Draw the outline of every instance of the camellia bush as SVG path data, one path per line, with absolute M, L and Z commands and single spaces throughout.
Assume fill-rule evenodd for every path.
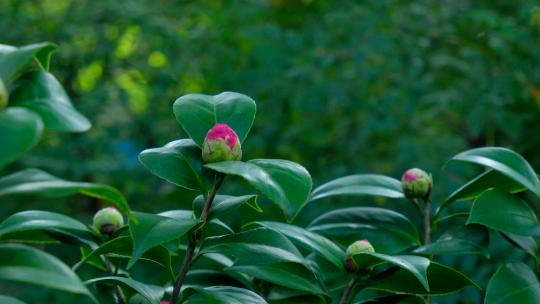
M 314 188 L 309 173 L 302 165 L 283 159 L 242 159 L 242 147 L 255 120 L 256 102 L 240 93 L 225 92 L 217 95 L 191 94 L 179 97 L 173 104 L 174 115 L 188 137 L 140 152 L 139 161 L 154 175 L 181 188 L 198 192 L 189 209 L 166 210 L 156 214 L 131 210 L 121 194 L 109 186 L 65 181 L 37 169 L 28 169 L 6 175 L 0 179 L 0 196 L 20 194 L 63 196 L 79 193 L 104 200 L 111 205 L 96 213 L 92 223 L 85 223 L 69 216 L 46 211 L 28 210 L 11 215 L 0 224 L 0 280 L 32 284 L 76 294 L 90 303 L 415 303 L 456 301 L 453 295 L 462 296 L 457 302 L 472 303 L 540 303 L 540 284 L 537 278 L 537 237 L 540 233 L 535 202 L 540 194 L 540 182 L 535 172 L 524 158 L 509 149 L 497 147 L 478 148 L 455 155 L 451 161 L 478 165 L 487 169 L 443 200 L 434 199 L 433 193 L 437 183 L 430 174 L 416 168 L 405 171 L 400 179 L 374 174 L 357 174 L 337 178 Z M 5 46 L 0 47 L 0 71 L 3 83 L 2 103 L 9 106 L 0 112 L 1 165 L 7 164 L 36 144 L 43 127 L 60 131 L 85 131 L 89 122 L 73 108 L 61 86 L 47 70 L 51 49 L 50 43 L 17 48 Z M 20 243 L 51 243 L 64 243 L 66 249 L 80 254 L 80 259 L 71 266 L 37 247 Z M 273 203 L 282 213 L 281 220 L 252 221 L 239 215 L 249 212 L 265 213 L 258 203 L 263 200 Z M 503 250 L 524 252 L 517 257 L 491 257 L 492 237 L 498 237 Z M 311 218 L 305 207 L 316 204 L 332 204 L 332 210 Z M 371 205 L 342 207 L 339 202 L 358 198 L 373 201 Z M 477 263 L 467 265 L 458 262 L 469 256 L 478 256 Z M 480 269 L 487 274 L 485 280 L 476 281 L 473 277 Z M 22 303 L 6 294 L 0 298 L 5 303 Z M 407 216 L 394 206 L 411 211 Z M 241 194 L 238 189 L 253 189 Z M 465 298 L 472 294 L 478 298 Z

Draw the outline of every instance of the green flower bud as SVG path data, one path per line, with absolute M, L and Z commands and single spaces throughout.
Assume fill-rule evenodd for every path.
M 103 234 L 109 235 L 116 231 L 120 227 L 124 224 L 124 220 L 122 215 L 116 208 L 112 207 L 107 207 L 100 210 L 94 215 L 93 222 L 93 226 Z
M 7 106 L 9 98 L 8 92 L 1 78 L 0 79 L 0 110 L 4 109 Z
M 234 130 L 230 128 L 227 124 L 221 124 L 217 123 L 213 128 L 209 130 L 204 141 L 203 147 L 202 158 L 205 163 L 210 163 L 226 161 L 241 160 L 242 154 L 241 145 L 237 135 Z
M 411 199 L 418 198 L 424 199 L 428 199 L 431 194 L 432 186 L 433 183 L 431 175 L 420 169 L 414 168 L 406 171 L 403 175 L 401 180 L 402 184 L 403 191 L 406 197 Z
M 354 255 L 362 253 L 374 253 L 375 251 L 373 247 L 368 240 L 360 240 L 353 243 L 347 248 L 345 256 L 345 266 L 346 270 L 350 273 L 355 273 L 360 270 L 353 258 Z

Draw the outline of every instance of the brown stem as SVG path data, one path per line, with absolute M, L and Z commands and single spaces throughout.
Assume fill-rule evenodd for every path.
M 177 303 L 181 288 L 186 277 L 188 271 L 193 259 L 195 249 L 201 235 L 201 231 L 195 231 L 194 234 L 189 237 L 189 242 L 183 262 L 182 266 L 175 283 L 170 303 L 175 304 Z M 216 173 L 213 188 L 208 196 L 202 211 L 201 214 L 200 219 L 202 222 L 206 222 L 208 218 L 211 206 L 218 191 L 223 182 L 225 175 L 221 173 Z
M 114 288 L 114 292 L 117 299 L 118 304 L 125 304 L 127 303 L 125 298 L 119 286 L 117 284 Z M 116 267 L 114 271 L 110 261 L 104 257 L 102 257 L 102 260 L 105 264 L 107 269 L 111 276 L 112 275 L 117 275 L 118 268 L 118 264 Z
M 341 299 L 339 303 L 342 304 L 346 304 L 349 302 L 349 298 L 351 294 L 353 289 L 357 282 L 357 278 L 355 276 L 354 278 L 350 280 L 350 281 L 345 289 Z

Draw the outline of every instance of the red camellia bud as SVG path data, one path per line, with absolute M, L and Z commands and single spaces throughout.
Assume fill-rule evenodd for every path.
M 241 145 L 237 135 L 234 130 L 224 123 L 218 123 L 209 130 L 204 141 L 203 148 L 202 157 L 205 163 L 210 163 L 226 161 L 240 160 L 242 156 Z
M 124 224 L 124 220 L 122 214 L 118 210 L 113 207 L 107 207 L 100 210 L 94 215 L 93 222 L 93 226 L 103 234 L 111 234 Z
M 402 184 L 403 191 L 406 197 L 411 199 L 416 198 L 426 199 L 430 196 L 433 184 L 431 175 L 420 169 L 413 168 L 406 171 L 403 175 L 401 180 Z
M 360 240 L 353 243 L 347 248 L 345 258 L 345 266 L 346 270 L 350 273 L 355 273 L 360 270 L 353 258 L 354 255 L 361 253 L 374 253 L 375 251 L 373 247 L 368 240 Z

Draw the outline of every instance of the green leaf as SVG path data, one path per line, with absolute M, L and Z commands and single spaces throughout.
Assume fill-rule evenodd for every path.
M 484 191 L 490 188 L 498 188 L 513 193 L 518 193 L 526 190 L 526 188 L 512 179 L 495 170 L 488 170 L 467 183 L 458 189 L 449 196 L 447 198 L 441 205 L 436 212 L 436 216 L 445 208 L 457 200 L 464 200 L 475 199 Z
M 71 230 L 85 232 L 89 232 L 89 229 L 82 223 L 70 217 L 64 215 L 46 211 L 29 210 L 17 213 L 7 218 L 0 225 L 0 238 L 3 238 L 4 235 L 17 232 L 37 230 L 60 229 Z
M 0 295 L 0 303 L 7 304 L 25 304 L 25 302 L 23 302 L 15 298 L 3 295 Z
M 184 299 L 182 303 L 189 304 L 203 304 L 212 303 L 235 304 L 263 304 L 267 303 L 264 299 L 257 294 L 247 289 L 228 286 L 213 286 L 205 288 L 195 287 L 186 288 L 183 292 L 182 297 Z
M 432 261 L 431 262 L 427 270 L 427 276 L 430 288 L 429 292 L 425 289 L 421 283 L 408 271 L 400 269 L 384 279 L 380 282 L 370 286 L 367 288 L 392 292 L 419 295 L 442 295 L 452 293 L 460 290 L 468 286 L 472 286 L 479 288 L 475 283 L 459 271 Z
M 522 156 L 511 150 L 499 147 L 485 147 L 469 150 L 461 153 L 453 157 L 451 160 L 456 160 L 474 163 L 488 167 L 512 179 L 530 190 L 538 196 L 540 196 L 540 183 L 539 179 L 530 165 Z
M 255 222 L 254 224 L 269 228 L 278 231 L 297 244 L 303 247 L 311 250 L 319 254 L 339 269 L 344 271 L 343 261 L 344 263 L 344 253 L 342 249 L 334 243 L 321 235 L 314 233 L 297 226 L 276 222 Z
M 498 189 L 490 189 L 483 192 L 474 202 L 468 219 L 466 224 L 480 224 L 492 229 L 502 232 L 528 236 L 540 236 L 540 224 L 533 210 L 525 202 L 513 195 L 505 191 Z
M 311 190 L 312 184 L 311 177 L 306 169 L 298 164 L 287 160 L 267 159 L 255 159 L 247 162 L 231 161 L 209 164 L 205 166 L 222 173 L 239 176 L 245 179 L 252 186 L 266 196 L 280 207 L 289 221 L 291 221 L 305 204 Z
M 485 227 L 478 225 L 471 225 L 467 226 L 459 226 L 451 229 L 440 236 L 431 244 L 422 246 L 414 250 L 413 253 L 432 255 L 453 255 L 476 254 L 489 258 L 488 244 L 489 234 Z
M 130 209 L 127 202 L 124 197 L 119 191 L 112 187 L 105 185 L 81 182 L 72 182 L 64 180 L 38 169 L 26 169 L 0 178 L 0 196 L 19 194 L 27 194 L 48 197 L 62 197 L 77 194 L 82 194 L 87 196 L 104 200 L 116 206 L 118 209 L 126 214 L 130 214 Z
M 176 100 L 173 106 L 173 110 L 177 120 L 188 134 L 195 142 L 201 148 L 208 131 L 217 123 L 227 123 L 236 133 L 242 143 L 245 139 L 253 123 L 256 112 L 256 105 L 254 100 L 247 96 L 242 94 L 231 92 L 224 92 L 217 95 L 190 94 L 182 96 Z
M 115 285 L 118 285 L 133 289 L 136 292 L 142 296 L 152 304 L 159 304 L 161 299 L 164 294 L 164 289 L 161 287 L 142 283 L 129 278 L 122 277 L 116 276 L 110 276 L 106 277 L 95 278 L 87 281 L 84 284 L 107 283 Z
M 130 221 L 129 227 L 133 242 L 133 254 L 128 264 L 128 268 L 131 268 L 140 257 L 147 251 L 152 248 L 181 237 L 191 229 L 197 225 L 199 221 L 193 218 L 189 218 L 177 219 L 160 215 L 138 212 L 133 212 L 133 214 L 137 220 L 136 222 Z
M 524 250 L 528 254 L 532 256 L 538 264 L 539 252 L 539 248 L 535 238 L 526 236 L 521 236 L 508 233 L 501 233 L 501 235 L 513 245 Z
M 228 213 L 245 204 L 250 207 L 254 210 L 258 212 L 262 212 L 262 210 L 257 203 L 257 196 L 255 195 L 234 196 L 224 195 L 216 195 L 212 204 L 209 215 L 209 218 L 218 218 Z M 200 215 L 204 207 L 206 200 L 204 196 L 200 195 L 194 199 L 193 204 L 193 208 L 196 214 Z
M 62 86 L 54 76 L 47 72 L 38 71 L 25 74 L 16 81 L 17 88 L 13 92 L 10 97 L 10 103 L 19 106 L 28 108 L 40 115 L 46 128 L 58 131 L 79 132 L 87 131 L 91 127 L 91 123 L 80 113 L 73 106 L 69 97 Z
M 181 139 L 169 143 L 163 147 L 144 150 L 140 153 L 139 158 L 140 162 L 153 174 L 169 182 L 181 187 L 191 190 L 197 190 L 206 191 L 207 187 L 203 175 L 203 165 L 201 157 L 201 150 L 191 139 Z
M 377 266 L 383 263 L 388 263 L 398 267 L 412 274 L 425 290 L 429 291 L 430 289 L 427 276 L 427 269 L 430 264 L 430 260 L 424 257 L 409 255 L 399 255 L 393 256 L 377 253 L 359 253 L 352 256 L 356 264 L 361 268 L 365 268 Z
M 485 299 L 485 304 L 503 304 L 508 303 L 531 304 L 535 304 L 540 303 L 540 285 L 533 271 L 525 264 L 518 262 L 510 262 L 501 266 L 491 278 L 488 284 Z
M 39 115 L 27 109 L 18 107 L 10 107 L 0 112 L 0 142 L 2 143 L 2 147 L 0 150 L 0 167 L 1 167 L 14 160 L 26 152 L 38 143 L 43 130 L 43 123 Z
M 403 198 L 404 196 L 402 189 L 401 182 L 393 178 L 381 175 L 369 174 L 359 174 L 339 178 L 326 183 L 320 186 L 313 191 L 311 195 L 311 201 L 324 198 L 343 195 L 348 196 L 363 196 L 368 195 L 375 196 L 379 196 L 391 198 Z
M 57 49 L 56 45 L 46 42 L 45 42 L 22 46 L 18 48 L 0 44 L 0 77 L 6 81 L 9 81 L 29 63 L 34 58 L 43 70 L 48 70 L 49 68 L 51 53 Z
M 239 233 L 217 237 L 213 237 L 206 239 L 201 247 L 200 253 L 205 254 L 210 254 L 217 253 L 236 258 L 233 265 L 227 268 L 228 271 L 234 271 L 290 288 L 307 291 L 311 293 L 322 294 L 323 292 L 320 286 L 311 266 L 305 259 L 295 246 L 284 236 L 280 233 L 271 229 L 265 228 L 256 228 Z
M 381 208 L 367 207 L 354 207 L 330 211 L 318 217 L 308 226 L 308 230 L 322 234 L 331 238 L 337 238 L 345 247 L 353 242 L 360 239 L 368 239 L 378 252 L 391 253 L 395 253 L 416 245 L 420 245 L 418 232 L 415 227 L 406 217 L 401 214 L 391 210 Z
M 95 301 L 93 296 L 75 273 L 61 261 L 49 254 L 29 246 L 17 244 L 0 244 L 0 280 L 4 280 L 32 284 L 68 292 L 87 295 Z

